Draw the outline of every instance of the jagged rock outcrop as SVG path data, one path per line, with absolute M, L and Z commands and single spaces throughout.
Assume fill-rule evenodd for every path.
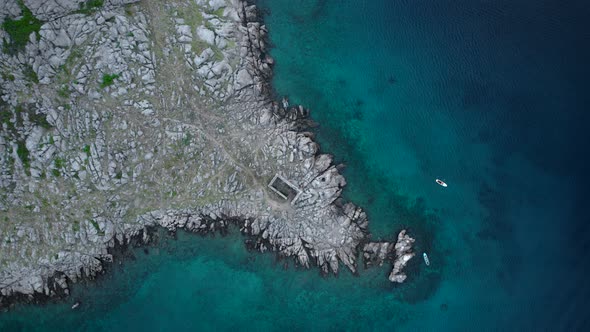
M 267 54 L 266 30 L 253 5 L 237 0 L 155 1 L 104 1 L 102 6 L 90 7 L 78 0 L 7 2 L 0 6 L 0 20 L 18 20 L 27 7 L 40 21 L 39 28 L 19 49 L 18 34 L 0 30 L 0 38 L 13 47 L 10 52 L 0 53 L 0 121 L 0 269 L 0 305 L 15 294 L 43 294 L 51 296 L 71 282 L 100 272 L 104 261 L 113 260 L 108 248 L 137 239 L 150 241 L 150 228 L 158 226 L 174 231 L 181 228 L 200 233 L 226 230 L 233 223 L 247 236 L 248 245 L 261 251 L 272 250 L 295 259 L 302 266 L 318 265 L 323 272 L 338 272 L 340 262 L 355 272 L 357 248 L 366 238 L 368 222 L 365 212 L 352 204 L 336 203 L 346 182 L 329 155 L 320 154 L 311 134 L 301 130 L 310 124 L 307 109 L 271 99 L 269 84 L 274 60 Z M 287 180 L 296 198 L 285 199 L 267 186 L 276 174 Z M 402 280 L 400 270 L 410 257 L 408 243 L 398 250 L 396 243 L 395 281 Z
M 410 259 L 416 254 L 412 252 L 412 245 L 415 240 L 408 235 L 407 235 L 405 230 L 402 230 L 398 235 L 397 241 L 394 248 L 395 250 L 395 258 L 392 270 L 389 276 L 389 281 L 401 283 L 405 280 L 407 276 L 403 273 L 403 269 Z
M 389 281 L 400 283 L 404 282 L 407 276 L 403 272 L 403 270 L 408 261 L 415 255 L 412 251 L 412 244 L 416 241 L 407 234 L 406 230 L 402 230 L 398 235 L 396 243 L 386 242 L 370 242 L 365 244 L 363 248 L 363 258 L 367 267 L 374 265 L 382 266 L 386 261 L 390 261 L 393 263 L 393 267 L 389 277 Z
M 381 267 L 385 261 L 391 259 L 392 251 L 396 243 L 384 242 L 369 242 L 364 245 L 363 250 L 363 256 L 365 264 L 368 267 L 376 265 Z

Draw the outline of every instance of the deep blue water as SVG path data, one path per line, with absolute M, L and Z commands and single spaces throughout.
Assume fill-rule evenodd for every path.
M 266 0 L 267 21 L 275 47 L 272 53 L 277 59 L 274 84 L 278 94 L 287 94 L 296 102 L 311 106 L 314 118 L 321 124 L 318 134 L 322 147 L 349 165 L 347 197 L 368 209 L 374 231 L 384 235 L 393 225 L 406 224 L 425 240 L 422 245 L 434 254 L 434 260 L 444 264 L 437 288 L 419 305 L 449 303 L 445 314 L 424 313 L 425 319 L 410 322 L 407 326 L 435 330 L 442 322 L 447 329 L 472 330 L 479 327 L 531 330 L 583 330 L 590 327 L 586 306 L 590 290 L 585 277 L 588 261 L 586 252 L 590 239 L 585 199 L 589 136 L 588 130 L 590 35 L 590 6 L 587 2 L 527 1 L 327 1 L 293 1 L 286 5 Z M 399 196 L 420 200 L 436 220 L 436 226 L 422 227 L 420 218 L 406 216 L 407 204 L 401 208 L 387 200 Z M 444 191 L 432 182 L 435 177 L 444 177 L 451 185 Z
M 260 0 L 273 46 L 271 53 L 276 62 L 273 84 L 278 96 L 289 95 L 292 102 L 307 106 L 320 126 L 315 130 L 322 149 L 347 165 L 344 173 L 348 181 L 344 196 L 367 210 L 374 238 L 391 238 L 404 226 L 417 238 L 417 251 L 428 251 L 432 265 L 427 268 L 417 259 L 410 265 L 408 283 L 395 287 L 386 281 L 387 269 L 363 270 L 358 277 L 343 272 L 339 277 L 321 278 L 316 270 L 299 271 L 267 254 L 247 253 L 237 232 L 225 238 L 206 238 L 180 233 L 177 240 L 164 239 L 147 254 L 141 249 L 131 251 L 134 257 L 87 287 L 76 287 L 67 303 L 42 306 L 21 306 L 7 314 L 0 314 L 0 330 L 226 330 L 450 330 L 589 331 L 590 320 L 587 309 L 590 285 L 586 279 L 590 233 L 585 172 L 590 167 L 588 123 L 590 65 L 590 4 L 582 1 L 444 1 Z M 433 182 L 437 177 L 446 179 L 450 186 L 444 190 Z M 79 311 L 68 309 L 75 300 L 83 301 Z

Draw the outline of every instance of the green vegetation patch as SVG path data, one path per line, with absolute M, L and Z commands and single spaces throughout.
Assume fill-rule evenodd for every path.
M 121 76 L 118 74 L 104 74 L 102 80 L 100 87 L 103 88 L 105 88 L 112 85 L 113 84 L 115 79 L 119 78 Z
M 75 13 L 79 13 L 83 14 L 88 15 L 94 12 L 99 9 L 104 5 L 104 1 L 102 0 L 88 0 L 90 1 L 83 2 L 79 4 L 79 8 L 81 8 Z
M 64 64 L 61 65 L 59 70 L 56 76 L 59 82 L 63 84 L 69 84 L 73 79 L 72 75 L 77 64 L 81 62 L 84 56 L 83 50 L 79 47 L 72 47 L 69 55 Z M 74 83 L 78 83 L 75 81 L 74 79 Z
M 84 57 L 84 52 L 82 48 L 78 47 L 73 47 L 71 50 L 70 54 L 66 60 L 66 65 L 71 66 L 76 62 Z
M 91 150 L 90 145 L 85 145 L 82 150 L 84 151 L 82 152 L 85 152 L 87 157 L 90 157 L 91 155 Z
M 213 45 L 212 49 L 214 53 L 214 55 L 213 57 L 216 62 L 222 61 L 224 58 L 224 56 L 222 52 L 218 47 L 214 46 Z
M 65 166 L 65 162 L 64 160 L 60 158 L 56 158 L 54 161 L 54 166 L 56 169 L 60 169 L 64 167 Z
M 183 19 L 184 19 L 186 23 L 193 28 L 195 28 L 203 24 L 204 20 L 202 13 L 203 11 L 199 6 L 195 5 L 190 5 L 185 7 L 178 11 L 178 16 Z
M 15 126 L 13 122 L 12 121 L 11 122 L 13 113 L 8 109 L 7 108 L 4 108 L 0 109 L 0 124 L 6 124 L 7 128 L 9 132 L 14 132 L 15 128 Z M 2 128 L 0 125 L 0 129 Z
M 23 74 L 27 80 L 28 80 L 33 83 L 38 84 L 39 82 L 38 75 L 30 65 L 25 65 L 23 70 Z
M 31 33 L 36 33 L 39 38 L 39 34 L 40 28 L 43 22 L 34 17 L 32 13 L 24 4 L 22 0 L 18 0 L 18 4 L 22 11 L 23 17 L 17 21 L 10 18 L 6 18 L 2 25 L 3 30 L 7 32 L 10 37 L 11 42 L 3 41 L 3 51 L 8 54 L 13 55 L 23 51 L 29 39 Z
M 25 173 L 30 176 L 30 166 L 29 151 L 27 148 L 24 140 L 22 140 L 17 142 L 17 154 L 21 161 L 25 170 Z
M 46 116 L 43 114 L 36 114 L 33 110 L 26 108 L 22 105 L 17 105 L 15 108 L 15 113 L 19 124 L 22 124 L 23 114 L 28 114 L 28 120 L 35 125 L 37 125 L 43 128 L 48 129 L 52 128 L 51 124 L 47 120 Z
M 33 112 L 35 111 L 28 111 L 29 119 L 30 122 L 45 129 L 51 129 L 52 127 L 50 123 L 47 120 L 46 116 L 43 114 L 37 114 Z
M 184 146 L 186 146 L 190 145 L 192 139 L 192 135 L 189 133 L 188 133 L 183 137 L 182 142 Z
M 67 85 L 63 85 L 57 92 L 58 96 L 62 98 L 67 99 L 70 97 L 70 91 Z
M 226 7 L 222 7 L 212 12 L 212 14 L 219 17 L 223 17 L 225 15 L 223 15 L 225 8 Z
M 27 108 L 26 105 L 20 104 L 11 109 L 10 107 L 0 107 L 0 129 L 2 128 L 2 124 L 5 124 L 7 129 L 8 134 L 10 134 L 14 140 L 18 140 L 21 135 L 19 133 L 17 129 L 23 126 L 25 117 L 34 125 L 47 129 L 53 128 L 47 120 L 46 116 L 43 114 L 37 114 L 32 110 Z
M 12 74 L 2 73 L 1 75 L 3 80 L 8 81 L 15 81 L 15 76 Z
M 62 169 L 65 165 L 65 161 L 59 157 L 54 160 L 54 169 L 52 169 L 52 173 L 54 177 L 60 177 L 61 175 L 60 169 Z
M 91 223 L 96 230 L 98 234 L 99 235 L 103 235 L 105 234 L 103 230 L 101 230 L 99 224 L 94 220 L 92 218 L 89 222 Z

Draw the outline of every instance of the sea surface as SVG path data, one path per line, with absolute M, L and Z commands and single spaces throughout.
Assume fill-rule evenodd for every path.
M 306 105 L 319 126 L 313 129 L 323 152 L 333 154 L 337 163 L 343 163 L 348 184 L 343 196 L 367 210 L 374 239 L 392 239 L 404 227 L 417 239 L 417 253 L 428 252 L 432 264 L 427 268 L 418 254 L 409 264 L 407 283 L 394 286 L 387 281 L 388 267 L 322 278 L 316 269 L 302 270 L 272 255 L 247 252 L 237 229 L 225 237 L 178 233 L 175 240 L 163 234 L 156 245 L 128 250 L 100 279 L 75 286 L 67 301 L 42 305 L 18 305 L 14 311 L 0 314 L 0 331 L 195 331 L 199 330 L 318 331 L 589 331 L 590 224 L 588 194 L 590 99 L 590 5 L 587 1 L 527 0 L 366 0 L 258 0 L 273 43 L 270 52 L 276 62 L 273 84 L 277 98 L 288 95 L 292 104 Z M 450 186 L 441 188 L 433 180 L 443 178 Z M 77 311 L 69 308 L 76 301 L 82 302 Z

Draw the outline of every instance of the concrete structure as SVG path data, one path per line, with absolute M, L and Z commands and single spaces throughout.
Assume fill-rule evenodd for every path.
M 291 182 L 286 179 L 282 176 L 276 173 L 272 180 L 269 182 L 268 187 L 279 196 L 292 204 L 296 202 L 299 197 L 301 190 Z

